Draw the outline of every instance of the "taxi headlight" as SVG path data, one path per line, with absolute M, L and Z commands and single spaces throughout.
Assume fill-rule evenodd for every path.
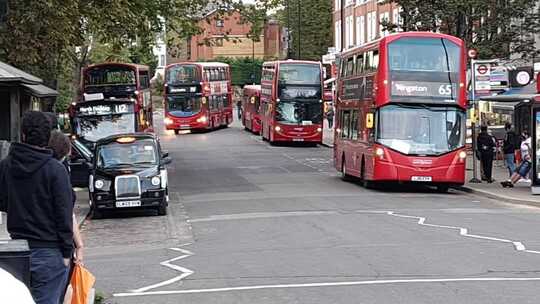
M 104 187 L 104 181 L 99 179 L 97 180 L 96 180 L 94 184 L 95 188 L 100 190 L 101 189 Z
M 151 182 L 153 186 L 157 186 L 160 185 L 161 181 L 160 177 L 158 176 L 154 176 L 151 180 Z

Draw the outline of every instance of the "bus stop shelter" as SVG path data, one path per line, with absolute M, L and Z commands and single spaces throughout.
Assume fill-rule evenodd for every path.
M 520 134 L 524 130 L 528 130 L 532 138 L 532 149 L 531 153 L 533 166 L 532 167 L 532 173 L 530 174 L 532 183 L 531 190 L 533 194 L 540 194 L 540 91 L 536 94 L 524 94 L 502 95 L 490 96 L 482 97 L 481 100 L 497 103 L 498 106 L 508 107 L 509 111 L 511 108 L 513 115 L 513 120 L 516 133 Z
M 15 142 L 20 140 L 20 132 L 21 118 L 24 112 L 31 110 L 42 111 L 52 111 L 55 103 L 58 92 L 43 85 L 43 80 L 7 64 L 0 61 L 0 141 L 6 141 Z

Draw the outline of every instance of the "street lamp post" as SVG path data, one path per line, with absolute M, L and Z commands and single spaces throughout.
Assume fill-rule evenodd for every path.
M 291 55 L 291 46 L 290 41 L 291 43 L 290 36 L 290 13 L 289 0 L 286 0 L 287 12 L 287 59 L 290 59 Z
M 298 36 L 298 60 L 302 59 L 301 58 L 301 0 L 298 0 Z

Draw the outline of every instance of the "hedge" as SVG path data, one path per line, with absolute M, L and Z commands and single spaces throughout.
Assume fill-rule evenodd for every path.
M 261 76 L 263 60 L 255 58 L 254 61 L 251 57 L 237 58 L 223 57 L 219 57 L 212 61 L 222 62 L 229 64 L 231 68 L 231 72 L 232 84 L 237 86 L 241 86 L 254 83 L 259 84 L 261 79 Z

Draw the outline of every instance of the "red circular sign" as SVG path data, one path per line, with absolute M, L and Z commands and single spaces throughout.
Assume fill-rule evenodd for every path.
M 485 65 L 481 65 L 479 66 L 478 66 L 477 70 L 480 75 L 483 75 L 487 73 L 488 69 L 489 68 Z
M 476 49 L 470 49 L 469 51 L 468 49 L 468 54 L 469 58 L 475 58 L 477 57 L 477 53 L 478 53 Z

